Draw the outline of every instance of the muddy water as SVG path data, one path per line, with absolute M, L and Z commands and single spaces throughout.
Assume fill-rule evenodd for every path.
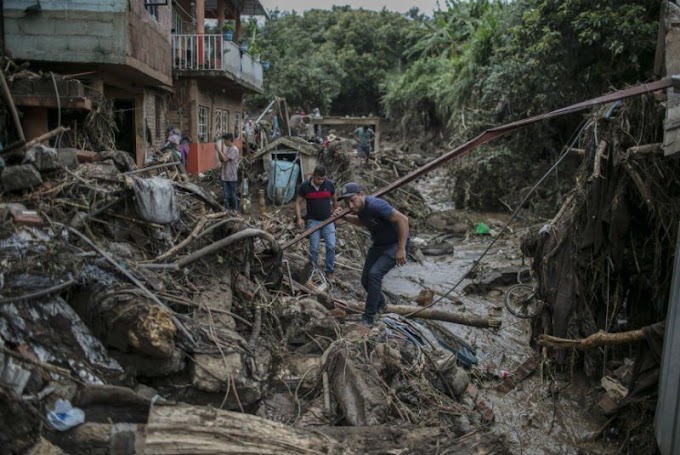
M 588 395 L 589 387 L 567 373 L 549 374 L 546 366 L 544 375 L 540 375 L 540 369 L 504 396 L 494 389 L 501 379 L 493 379 L 493 375 L 501 375 L 503 370 L 512 372 L 535 353 L 529 345 L 530 327 L 526 320 L 519 319 L 504 310 L 502 296 L 496 291 L 484 296 L 462 296 L 462 290 L 467 282 L 463 281 L 454 295 L 463 301 L 464 305 L 455 305 L 446 299 L 440 303 L 442 309 L 454 312 L 465 312 L 486 317 L 491 316 L 501 319 L 502 325 L 499 330 L 473 328 L 450 323 L 446 324 L 450 331 L 464 339 L 476 349 L 479 363 L 475 370 L 481 380 L 480 391 L 491 405 L 495 414 L 494 430 L 507 436 L 513 454 L 615 454 L 614 445 L 587 441 L 606 422 L 596 409 L 596 398 Z M 422 264 L 411 262 L 390 272 L 385 279 L 385 289 L 410 300 L 422 289 L 428 287 L 443 294 L 465 273 L 491 240 L 475 238 L 458 241 L 453 255 L 426 259 Z M 516 239 L 500 240 L 483 262 L 487 269 L 510 265 L 521 265 Z

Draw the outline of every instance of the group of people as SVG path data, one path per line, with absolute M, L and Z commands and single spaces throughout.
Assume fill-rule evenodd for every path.
M 314 265 L 318 265 L 320 241 L 323 237 L 325 244 L 325 273 L 327 278 L 332 278 L 335 270 L 335 252 L 336 236 L 335 223 L 347 222 L 365 228 L 370 232 L 372 243 L 365 260 L 362 272 L 361 283 L 367 294 L 364 313 L 361 319 L 362 324 L 368 327 L 374 326 L 376 316 L 386 308 L 386 301 L 382 289 L 382 282 L 385 275 L 396 266 L 404 265 L 407 261 L 407 252 L 409 241 L 409 219 L 383 199 L 366 195 L 360 185 L 354 182 L 345 184 L 340 195 L 336 195 L 335 185 L 327 178 L 325 166 L 320 165 L 315 168 L 311 178 L 300 185 L 295 204 L 297 225 L 301 229 L 310 229 L 319 225 L 332 216 L 342 214 L 344 210 L 337 201 L 344 201 L 350 212 L 334 223 L 329 223 L 312 233 L 309 238 L 309 257 Z M 302 215 L 302 206 L 306 201 L 306 214 Z

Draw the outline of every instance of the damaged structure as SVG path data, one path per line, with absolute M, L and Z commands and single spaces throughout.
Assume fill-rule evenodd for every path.
M 261 93 L 263 85 L 262 65 L 246 52 L 220 34 L 205 34 L 204 19 L 216 19 L 220 27 L 225 19 L 232 19 L 236 26 L 236 38 L 241 32 L 241 15 L 267 15 L 259 1 L 210 0 L 149 2 L 144 0 L 99 2 L 88 1 L 31 3 L 19 0 L 3 1 L 4 51 L 18 62 L 30 62 L 32 71 L 44 71 L 47 75 L 37 80 L 22 80 L 10 85 L 22 115 L 22 125 L 28 137 L 37 137 L 59 126 L 82 128 L 91 113 L 93 101 L 97 110 L 105 111 L 115 131 L 114 149 L 128 152 L 139 166 L 147 162 L 149 153 L 166 142 L 168 127 L 179 128 L 192 142 L 187 169 L 195 174 L 215 167 L 214 138 L 225 132 L 233 132 L 239 138 L 243 115 L 242 102 L 244 93 Z M 70 76 L 67 82 L 52 81 L 49 72 Z

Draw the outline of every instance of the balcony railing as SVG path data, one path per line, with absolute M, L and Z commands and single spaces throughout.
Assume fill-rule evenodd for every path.
M 248 53 L 242 53 L 237 45 L 230 41 L 224 41 L 221 35 L 178 34 L 173 36 L 173 69 L 201 71 L 217 70 L 227 72 L 239 79 L 262 89 L 263 81 L 263 73 L 261 64 L 254 61 Z

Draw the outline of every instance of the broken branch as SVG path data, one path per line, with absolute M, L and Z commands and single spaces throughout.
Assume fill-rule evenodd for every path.
M 591 349 L 606 346 L 620 345 L 636 343 L 644 340 L 645 336 L 641 328 L 636 330 L 618 333 L 608 333 L 600 331 L 583 339 L 578 340 L 566 339 L 543 334 L 538 336 L 538 344 L 542 346 L 557 348 L 574 348 L 582 350 Z

